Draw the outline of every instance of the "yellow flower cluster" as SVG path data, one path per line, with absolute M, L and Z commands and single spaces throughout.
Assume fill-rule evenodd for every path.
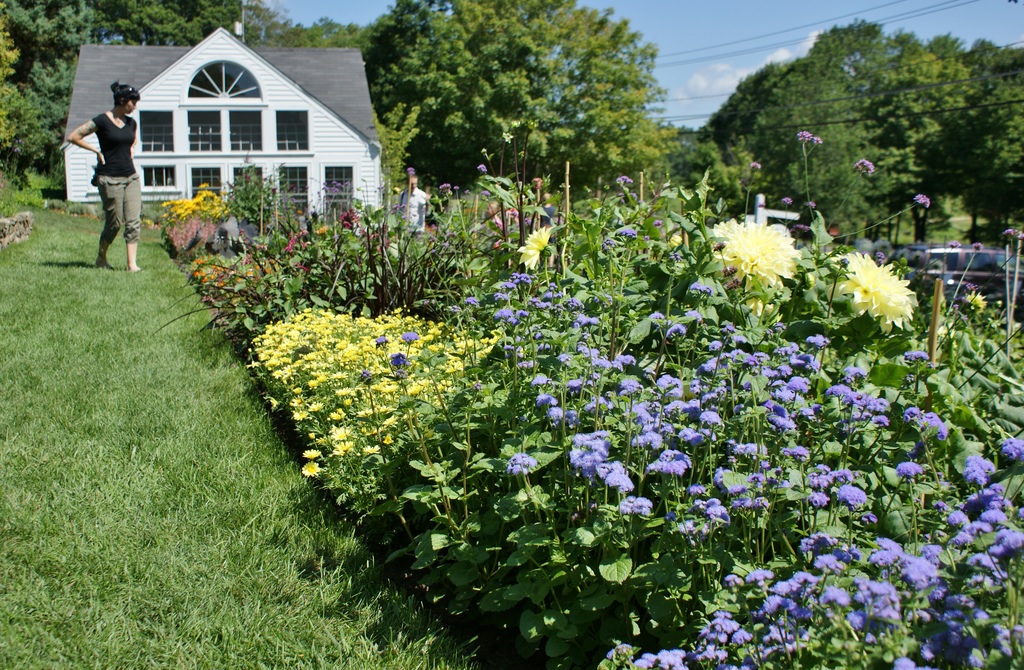
M 848 262 L 847 271 L 847 279 L 839 284 L 839 291 L 853 294 L 853 308 L 859 314 L 866 313 L 878 320 L 882 331 L 888 334 L 894 325 L 902 329 L 910 324 L 917 301 L 913 292 L 908 288 L 909 282 L 898 278 L 894 273 L 890 265 L 878 266 L 873 259 L 862 253 L 854 253 L 846 256 Z
M 276 404 L 287 404 L 300 429 L 308 433 L 315 448 L 305 452 L 308 460 L 321 464 L 315 469 L 307 463 L 304 473 L 319 476 L 332 457 L 363 457 L 384 452 L 408 433 L 407 421 L 398 411 L 403 400 L 413 399 L 436 404 L 459 386 L 464 377 L 465 362 L 485 354 L 496 341 L 463 339 L 449 327 L 398 313 L 371 319 L 330 312 L 307 310 L 288 319 L 271 325 L 254 341 L 255 367 L 262 372 Z M 394 355 L 402 357 L 398 368 L 391 361 Z
M 774 227 L 755 223 L 739 223 L 735 219 L 717 225 L 712 232 L 724 242 L 722 253 L 722 260 L 725 266 L 735 267 L 737 279 L 754 279 L 767 289 L 781 285 L 783 279 L 792 278 L 796 270 L 796 261 L 801 253 L 795 249 L 793 240 L 790 236 Z
M 192 199 L 182 199 L 162 202 L 165 220 L 170 224 L 182 224 L 194 219 L 209 223 L 218 222 L 227 217 L 228 213 L 227 205 L 218 193 L 207 189 L 203 189 L 197 192 Z

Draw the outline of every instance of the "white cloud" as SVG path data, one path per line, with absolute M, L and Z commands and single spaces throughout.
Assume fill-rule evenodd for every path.
M 728 63 L 715 63 L 704 67 L 695 72 L 681 89 L 673 94 L 673 97 L 697 97 L 732 93 L 742 79 L 770 63 L 782 63 L 806 55 L 822 32 L 813 30 L 802 42 L 790 49 L 785 47 L 773 51 L 757 65 L 752 67 L 738 67 Z

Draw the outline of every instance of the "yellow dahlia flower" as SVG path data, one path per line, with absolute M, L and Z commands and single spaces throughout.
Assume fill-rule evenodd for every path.
M 880 267 L 868 256 L 859 252 L 845 256 L 848 261 L 847 279 L 839 284 L 839 291 L 853 294 L 853 306 L 858 314 L 868 313 L 879 321 L 882 332 L 889 333 L 894 325 L 903 328 L 908 325 L 917 303 L 916 296 L 908 287 L 909 281 L 898 278 L 893 272 L 891 266 Z
M 757 281 L 764 287 L 774 287 L 780 285 L 783 279 L 792 277 L 796 270 L 796 260 L 801 253 L 795 249 L 793 238 L 771 226 L 753 223 L 738 223 L 735 219 L 715 226 L 714 233 L 726 244 L 722 250 L 722 259 L 726 266 L 736 267 L 738 279 L 751 278 Z
M 974 311 L 983 311 L 987 306 L 987 301 L 984 296 L 975 291 L 973 291 L 965 297 L 965 304 Z
M 521 261 L 527 268 L 531 270 L 535 269 L 539 262 L 541 253 L 548 245 L 552 229 L 550 226 L 543 226 L 527 237 L 524 245 L 517 250 L 521 253 Z

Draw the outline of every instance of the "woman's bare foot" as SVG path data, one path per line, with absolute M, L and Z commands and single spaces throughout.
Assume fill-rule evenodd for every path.
M 113 270 L 113 267 L 107 262 L 106 258 L 101 257 L 97 257 L 95 263 L 95 267 L 103 269 Z
M 142 270 L 140 267 L 136 266 L 134 267 L 128 267 L 127 270 L 129 272 L 133 272 L 131 273 L 137 272 L 141 272 Z

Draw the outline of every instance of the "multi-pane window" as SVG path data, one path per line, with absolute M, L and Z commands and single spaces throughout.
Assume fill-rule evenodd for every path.
M 218 167 L 193 167 L 191 170 L 191 186 L 193 194 L 197 193 L 202 190 L 210 190 L 220 192 L 222 185 L 221 169 Z
M 236 63 L 226 62 L 214 62 L 203 67 L 193 78 L 190 84 L 188 94 L 189 98 L 261 98 L 259 86 L 253 75 Z
M 282 167 L 279 171 L 279 183 L 282 196 L 294 203 L 296 207 L 304 211 L 308 204 L 308 173 L 306 167 Z
M 146 187 L 171 187 L 175 186 L 175 166 L 145 166 L 143 169 L 143 182 Z
M 222 150 L 221 129 L 221 116 L 220 111 L 188 111 L 189 143 L 191 151 L 218 151 Z
M 324 215 L 333 220 L 346 211 L 351 207 L 353 189 L 352 185 L 353 177 L 353 168 L 349 166 L 325 166 L 324 191 L 323 197 L 324 205 Z
M 262 151 L 262 134 L 261 111 L 229 111 L 230 142 L 232 151 Z
M 276 115 L 277 129 L 277 150 L 308 150 L 309 146 L 308 119 L 308 111 L 278 111 Z
M 145 152 L 173 151 L 173 112 L 167 111 L 140 111 L 141 150 Z

